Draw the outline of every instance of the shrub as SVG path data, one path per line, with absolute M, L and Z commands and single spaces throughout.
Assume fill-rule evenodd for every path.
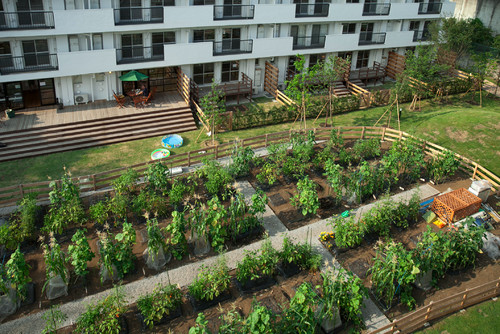
M 23 242 L 34 238 L 36 220 L 41 209 L 36 204 L 37 193 L 33 193 L 25 196 L 18 204 L 18 208 L 14 214 L 9 218 L 9 223 L 0 226 L 0 245 L 4 245 L 9 249 L 14 250 Z
M 176 285 L 165 285 L 167 286 L 157 285 L 152 293 L 140 297 L 137 302 L 138 309 L 144 318 L 145 323 L 151 330 L 154 326 L 154 323 L 160 321 L 165 316 L 167 316 L 181 305 L 182 301 L 182 292 Z
M 223 293 L 229 288 L 230 282 L 229 268 L 227 266 L 226 260 L 224 256 L 220 256 L 214 264 L 210 267 L 202 266 L 195 280 L 188 288 L 191 296 L 200 301 L 210 301 L 216 298 Z

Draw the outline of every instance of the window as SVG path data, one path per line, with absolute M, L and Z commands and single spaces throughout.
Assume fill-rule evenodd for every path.
M 214 64 L 212 63 L 208 63 L 204 64 L 195 64 L 193 70 L 193 78 L 196 83 L 200 85 L 204 84 L 208 84 L 212 82 L 214 77 Z
M 358 55 L 356 64 L 356 68 L 361 68 L 368 67 L 368 64 L 370 52 L 369 50 L 365 50 L 361 51 L 358 51 Z
M 160 32 L 152 33 L 152 43 L 153 55 L 163 55 L 164 51 L 163 45 L 166 44 L 175 44 L 175 32 L 173 31 L 169 31 L 165 32 Z
M 356 23 L 344 23 L 342 24 L 343 28 L 342 33 L 345 34 L 354 34 L 356 29 Z
M 122 58 L 143 58 L 143 43 L 142 34 L 125 34 L 121 36 L 122 48 Z
M 103 45 L 102 34 L 92 34 L 92 49 L 95 50 L 101 50 L 103 49 Z
M 49 59 L 49 55 L 48 44 L 47 40 L 35 40 L 31 41 L 22 41 L 23 51 L 26 66 L 48 65 L 50 63 Z
M 193 5 L 213 5 L 215 4 L 215 0 L 194 0 Z
M 352 52 L 339 52 L 337 56 L 338 57 L 344 59 L 351 59 L 352 61 Z
M 237 81 L 239 78 L 239 62 L 237 61 L 232 61 L 228 62 L 223 62 L 222 65 L 222 74 L 221 78 L 222 82 Z
M 214 41 L 215 39 L 215 33 L 214 29 L 207 29 L 205 30 L 194 30 L 193 35 L 193 42 L 199 42 Z
M 359 3 L 359 0 L 346 0 L 346 3 Z
M 13 60 L 11 54 L 10 42 L 0 42 L 0 66 L 4 68 L 11 67 L 13 66 Z
M 65 8 L 66 10 L 85 9 L 100 9 L 100 0 L 65 0 Z
M 320 63 L 324 62 L 326 58 L 326 54 L 311 54 L 309 60 L 309 67 L 312 67 L 317 64 Z
M 175 0 L 153 0 L 151 1 L 151 5 L 152 7 L 161 6 L 175 6 Z
M 409 31 L 417 31 L 419 30 L 420 22 L 418 21 L 410 21 Z

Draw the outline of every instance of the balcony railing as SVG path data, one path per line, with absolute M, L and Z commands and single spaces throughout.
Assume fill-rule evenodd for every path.
M 295 17 L 299 18 L 302 17 L 327 17 L 329 12 L 329 4 L 327 3 L 319 3 L 315 4 L 296 4 L 296 10 Z
M 223 55 L 240 54 L 248 53 L 252 53 L 253 49 L 253 40 L 229 39 L 218 42 L 213 41 L 213 56 Z
M 319 36 L 309 36 L 299 37 L 293 36 L 293 50 L 307 49 L 320 48 L 324 48 L 325 44 L 326 36 L 322 36 L 318 35 Z
M 428 41 L 430 37 L 430 35 L 429 30 L 425 29 L 423 30 L 415 30 L 414 33 L 413 38 L 413 42 Z
M 4 75 L 14 73 L 30 72 L 39 71 L 43 71 L 58 70 L 58 63 L 57 54 L 50 54 L 27 54 L 23 56 L 0 56 L 0 74 Z
M 154 61 L 160 61 L 164 60 L 164 53 L 163 44 L 158 44 L 151 47 L 134 46 L 128 47 L 124 47 L 116 50 L 116 60 L 117 64 L 125 64 L 145 62 Z
M 363 9 L 363 16 L 370 16 L 385 15 L 389 15 L 390 11 L 391 5 L 390 3 L 385 4 L 371 3 L 365 3 Z
M 164 14 L 163 7 L 123 7 L 125 8 L 115 9 L 114 11 L 115 25 L 124 25 L 141 24 L 160 23 L 164 23 Z
M 0 12 L 0 30 L 12 30 L 35 29 L 51 29 L 55 28 L 54 20 L 54 16 L 52 11 L 21 11 L 17 12 Z
M 419 5 L 418 14 L 440 14 L 442 7 L 442 3 L 420 3 Z
M 244 19 L 253 19 L 254 17 L 255 5 L 215 5 L 214 8 L 214 20 L 223 20 Z
M 385 42 L 386 37 L 386 33 L 361 32 L 360 35 L 358 45 L 367 45 L 380 44 L 384 44 Z

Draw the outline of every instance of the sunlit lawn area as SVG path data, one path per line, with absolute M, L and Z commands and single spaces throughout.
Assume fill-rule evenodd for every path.
M 401 129 L 453 150 L 478 162 L 500 176 L 500 106 L 499 99 L 485 98 L 483 108 L 470 104 L 463 98 L 455 97 L 448 105 L 430 101 L 422 101 L 422 111 L 409 112 L 407 104 L 402 105 Z M 152 150 L 160 147 L 161 136 L 141 140 L 81 150 L 0 163 L 0 187 L 23 183 L 27 183 L 60 178 L 63 166 L 69 168 L 74 176 L 85 175 L 148 161 Z M 372 126 L 388 107 L 378 107 L 335 116 L 334 125 Z M 222 133 L 219 139 L 223 142 L 229 142 L 236 138 L 247 138 L 262 134 L 290 130 L 292 123 L 278 125 L 262 127 L 238 131 Z M 182 134 L 185 144 L 181 148 L 172 150 L 172 155 L 201 148 L 203 142 L 209 138 L 198 130 Z M 320 118 L 314 125 L 312 120 L 308 121 L 308 127 L 319 127 L 325 120 Z M 392 114 L 391 127 L 397 128 L 397 114 Z M 256 102 L 267 105 L 271 103 L 268 99 L 261 99 Z M 381 123 L 385 125 L 388 119 L 384 118 Z M 293 128 L 299 128 L 299 124 L 295 124 Z
M 474 334 L 479 333 L 483 334 L 498 333 L 500 326 L 500 303 L 498 300 L 494 301 L 490 300 L 469 308 L 464 312 L 454 314 L 438 322 L 432 326 L 417 333 L 424 334 Z

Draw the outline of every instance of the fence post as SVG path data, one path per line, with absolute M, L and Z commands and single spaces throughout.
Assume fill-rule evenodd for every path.
M 24 193 L 23 184 L 21 184 L 19 185 L 19 189 L 21 197 L 21 198 L 24 197 Z
M 382 141 L 385 141 L 385 135 L 386 129 L 384 126 L 382 134 Z
M 269 146 L 268 145 L 268 135 L 266 132 L 265 139 L 265 147 Z
M 95 174 L 92 174 L 91 177 L 92 181 L 92 185 L 93 191 L 96 191 L 97 190 L 96 185 L 96 179 Z
M 188 151 L 187 156 L 188 162 L 187 160 L 188 166 L 189 168 L 191 165 L 191 151 Z
M 428 306 L 425 317 L 426 322 L 429 319 L 431 311 L 433 305 L 433 301 L 431 301 Z
M 472 178 L 473 180 L 475 179 L 478 167 L 478 165 L 476 162 L 475 165 L 474 170 Z
M 364 125 L 362 128 L 361 139 L 364 139 L 365 127 Z
M 229 130 L 232 131 L 233 129 L 233 112 L 231 109 L 230 113 L 229 124 Z
M 215 159 L 218 159 L 218 144 L 216 144 L 215 149 Z
M 469 289 L 466 289 L 462 299 L 461 306 L 463 308 L 465 301 L 466 301 Z

